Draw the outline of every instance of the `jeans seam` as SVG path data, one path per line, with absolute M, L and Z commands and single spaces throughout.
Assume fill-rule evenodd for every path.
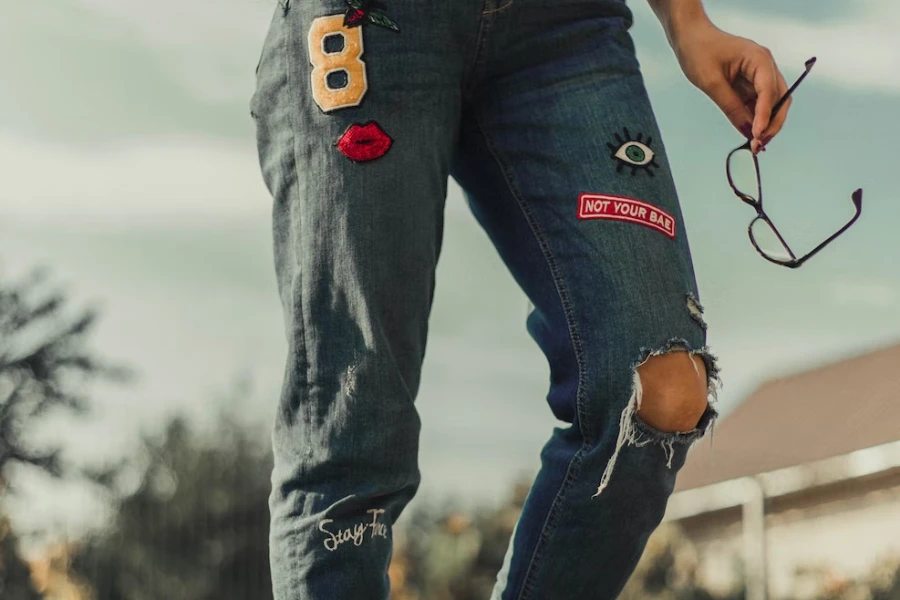
M 467 75 L 464 73 L 462 92 L 463 98 L 470 98 L 482 74 L 483 69 L 487 59 L 488 47 L 487 49 L 488 40 L 493 24 L 493 14 L 482 12 L 479 18 L 479 23 L 474 46 L 474 51 L 472 61 Z
M 302 329 L 300 338 L 304 373 L 304 384 L 308 385 L 310 381 L 310 367 L 308 355 L 308 346 L 306 337 L 308 332 L 306 314 L 303 301 L 303 269 L 297 258 L 297 246 L 295 234 L 299 229 L 302 236 L 301 205 L 301 199 L 299 195 L 299 165 L 297 154 L 297 141 L 299 128 L 295 107 L 289 107 L 288 111 L 291 128 L 291 158 L 294 181 L 293 204 L 289 213 L 297 223 L 290 223 L 292 233 L 290 237 L 291 241 L 292 262 L 300 288 L 300 292 L 296 295 L 300 318 L 300 324 Z M 284 45 L 285 75 L 288 89 L 292 98 L 300 98 L 292 68 L 291 51 L 295 45 L 294 28 L 291 24 L 282 22 L 282 26 L 286 29 L 284 36 Z M 306 401 L 306 426 L 312 427 L 312 406 Z
M 576 394 L 576 411 L 578 422 L 578 427 L 583 439 L 582 445 L 570 461 L 565 478 L 550 508 L 538 541 L 528 566 L 518 600 L 526 600 L 530 597 L 534 585 L 533 581 L 547 541 L 556 525 L 559 509 L 566 498 L 566 492 L 579 473 L 581 464 L 581 456 L 590 445 L 589 435 L 585 435 L 582 404 L 583 384 L 586 376 L 583 357 L 583 348 L 574 318 L 566 287 L 559 272 L 557 264 L 545 236 L 526 201 L 521 195 L 513 181 L 513 176 L 495 148 L 479 117 L 475 115 L 474 120 L 485 141 L 487 148 L 502 172 L 506 185 L 523 214 L 543 254 L 548 266 L 563 308 L 578 367 L 578 384 Z

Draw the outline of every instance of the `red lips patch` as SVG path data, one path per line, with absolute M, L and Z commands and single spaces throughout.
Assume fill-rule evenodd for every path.
M 369 121 L 363 124 L 354 123 L 345 131 L 336 143 L 337 147 L 346 157 L 355 162 L 364 162 L 376 159 L 386 154 L 392 145 L 393 140 L 381 127 L 376 121 Z

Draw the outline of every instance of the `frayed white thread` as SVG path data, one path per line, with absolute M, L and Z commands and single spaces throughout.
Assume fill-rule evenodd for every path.
M 687 309 L 692 318 L 705 330 L 707 325 L 703 317 L 704 309 L 697 299 L 692 293 L 687 293 Z
M 693 299 L 689 297 L 688 300 L 687 307 L 691 315 L 698 319 L 702 319 L 702 313 Z
M 718 390 L 722 387 L 722 382 L 718 375 L 718 371 L 711 374 L 707 373 L 708 380 L 707 395 L 709 404 L 715 404 L 718 399 Z M 708 429 L 711 451 L 711 453 L 713 448 L 716 419 L 712 419 L 709 424 Z M 689 352 L 692 358 L 696 355 L 700 355 L 702 359 L 706 354 L 702 351 L 695 351 Z M 693 359 L 695 368 L 699 376 L 699 369 Z
M 699 366 L 698 366 L 696 361 L 693 360 L 693 356 L 694 357 L 696 353 L 691 352 L 689 356 L 690 356 L 690 360 L 698 377 L 700 376 Z
M 672 461 L 675 453 L 674 444 L 673 440 L 663 440 L 661 443 L 662 447 L 667 458 L 667 466 L 670 470 L 672 466 Z
M 642 397 L 642 384 L 636 368 L 633 375 L 633 390 L 632 395 L 620 418 L 619 433 L 615 450 L 606 467 L 596 493 L 591 498 L 599 496 L 607 486 L 619 454 L 622 448 L 629 442 L 635 445 L 638 441 L 635 432 L 634 420 L 637 412 L 640 408 Z
M 355 394 L 356 388 L 356 379 L 355 375 L 356 369 L 356 364 L 354 364 L 348 367 L 346 381 L 346 394 L 351 397 Z
M 722 386 L 722 382 L 718 374 L 718 370 L 715 368 L 713 374 L 709 372 L 710 368 L 706 360 L 709 357 L 707 349 L 689 351 L 691 358 L 699 355 L 707 366 L 707 377 L 708 381 L 707 392 L 708 399 L 710 404 L 716 403 L 718 399 L 718 391 Z M 699 368 L 693 360 L 690 362 L 694 363 L 695 370 L 699 374 Z
M 508 0 L 506 3 L 501 6 L 497 8 L 492 9 L 484 10 L 482 14 L 488 14 L 498 12 L 505 9 L 513 3 L 513 0 Z

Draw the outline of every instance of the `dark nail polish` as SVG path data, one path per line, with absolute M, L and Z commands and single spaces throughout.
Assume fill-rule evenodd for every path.
M 740 127 L 740 131 L 747 139 L 751 139 L 753 137 L 752 130 L 752 123 L 747 123 Z

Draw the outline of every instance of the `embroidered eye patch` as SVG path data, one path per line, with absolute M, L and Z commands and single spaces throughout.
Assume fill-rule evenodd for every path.
M 623 128 L 624 139 L 616 132 L 615 137 L 616 143 L 606 143 L 611 152 L 610 158 L 617 161 L 617 174 L 624 168 L 630 167 L 632 176 L 636 175 L 638 171 L 642 170 L 652 177 L 654 176 L 653 168 L 661 168 L 655 160 L 655 153 L 651 147 L 652 137 L 648 136 L 645 141 L 642 133 L 638 133 L 636 138 L 632 138 L 627 128 Z

